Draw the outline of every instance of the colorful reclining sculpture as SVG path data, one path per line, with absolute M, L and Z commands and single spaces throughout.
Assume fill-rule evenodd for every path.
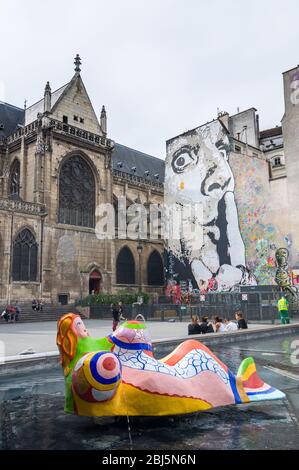
M 197 412 L 220 406 L 285 398 L 284 393 L 264 383 L 257 374 L 253 358 L 248 358 L 243 361 L 236 376 L 203 344 L 194 340 L 185 341 L 166 357 L 160 360 L 153 358 L 151 341 L 145 324 L 137 321 L 126 321 L 112 334 L 105 338 L 97 339 L 90 337 L 80 316 L 71 313 L 63 316 L 58 322 L 57 343 L 60 352 L 66 387 L 65 411 L 84 416 L 154 416 L 182 414 Z

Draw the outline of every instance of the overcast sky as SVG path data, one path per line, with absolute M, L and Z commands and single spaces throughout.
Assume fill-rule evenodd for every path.
M 42 97 L 46 81 L 49 80 L 53 90 L 68 82 L 74 74 L 73 58 L 78 52 L 82 60 L 82 77 L 98 116 L 103 103 L 106 107 L 108 116 L 108 135 L 115 141 L 161 158 L 165 157 L 165 140 L 217 117 L 217 107 L 232 114 L 253 106 L 258 109 L 262 129 L 279 124 L 283 114 L 282 72 L 294 67 L 299 63 L 299 0 L 83 0 L 52 0 L 48 2 L 37 0 L 0 0 L 0 39 L 1 49 L 0 72 L 0 100 L 22 107 L 26 97 L 29 106 Z

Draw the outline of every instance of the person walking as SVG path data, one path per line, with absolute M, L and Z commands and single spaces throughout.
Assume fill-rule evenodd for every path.
M 113 320 L 112 329 L 114 331 L 117 329 L 119 322 L 120 317 L 119 306 L 115 303 L 114 302 L 111 306 L 111 311 Z
M 283 294 L 282 296 L 278 301 L 278 309 L 280 314 L 280 318 L 281 324 L 290 324 L 289 313 L 288 307 L 289 309 L 289 303 L 287 299 L 286 299 Z
M 126 319 L 124 315 L 124 309 L 123 304 L 120 300 L 118 304 L 119 316 L 119 321 L 123 320 L 127 320 Z

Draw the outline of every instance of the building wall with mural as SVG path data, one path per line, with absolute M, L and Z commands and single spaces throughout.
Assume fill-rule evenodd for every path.
M 275 251 L 281 247 L 286 247 L 290 252 L 290 267 L 294 264 L 295 254 L 293 248 L 296 236 L 292 231 L 290 216 L 290 208 L 286 177 L 271 178 L 269 169 L 270 161 L 261 149 L 235 138 L 228 130 L 227 117 L 225 116 L 188 132 L 168 141 L 165 175 L 165 204 L 175 204 L 182 207 L 199 202 L 203 204 L 203 216 L 201 221 L 197 219 L 198 233 L 203 230 L 203 239 L 201 247 L 195 248 L 194 241 L 183 236 L 180 240 L 169 239 L 167 244 L 168 280 L 172 282 L 191 281 L 194 287 L 202 291 L 217 290 L 222 291 L 233 290 L 240 285 L 267 285 L 275 283 Z
M 290 232 L 286 182 L 285 178 L 270 182 L 268 163 L 262 154 L 254 158 L 246 149 L 243 155 L 232 153 L 230 157 L 230 163 L 235 179 L 235 197 L 237 206 L 240 229 L 246 252 L 246 264 L 248 268 L 254 275 L 258 284 L 273 284 L 275 276 L 275 251 L 280 247 L 291 247 L 292 241 L 292 236 Z

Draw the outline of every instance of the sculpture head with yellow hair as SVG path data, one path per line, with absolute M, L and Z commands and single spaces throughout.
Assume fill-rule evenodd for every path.
M 72 395 L 72 374 L 80 359 L 90 353 L 101 351 L 105 351 L 109 352 L 112 349 L 113 345 L 106 337 L 97 339 L 90 336 L 85 326 L 83 321 L 79 315 L 71 313 L 67 313 L 61 317 L 57 324 L 57 334 L 56 341 L 60 354 L 60 361 L 63 368 L 65 378 L 66 390 L 66 395 L 65 410 L 69 412 L 75 412 Z

